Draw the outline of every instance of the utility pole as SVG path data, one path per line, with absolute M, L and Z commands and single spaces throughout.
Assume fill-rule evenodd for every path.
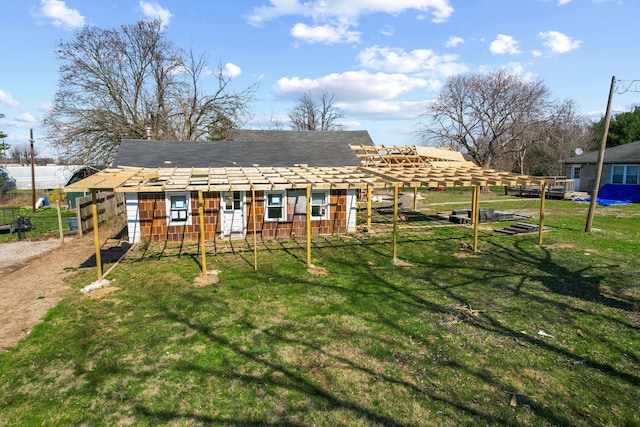
M 591 232 L 593 219 L 595 212 L 595 208 L 602 171 L 608 133 L 610 123 L 612 102 L 616 84 L 616 79 L 614 75 L 612 78 L 609 96 L 606 111 L 603 135 L 598 158 L 597 168 L 594 186 L 591 196 L 590 205 L 585 228 L 585 232 Z
M 32 212 L 35 213 L 36 211 L 36 196 L 35 179 L 34 156 L 34 144 L 33 131 L 34 130 L 30 129 L 30 146 L 31 168 L 31 172 L 32 194 Z

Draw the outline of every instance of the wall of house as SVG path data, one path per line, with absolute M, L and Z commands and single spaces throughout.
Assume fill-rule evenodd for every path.
M 588 192 L 592 192 L 595 184 L 597 169 L 597 164 L 583 164 L 581 167 L 580 188 L 574 189 L 577 191 Z M 603 163 L 600 184 L 600 188 L 604 185 L 610 183 L 611 181 L 612 164 L 608 163 Z M 571 165 L 567 165 L 565 170 L 566 176 L 571 176 Z M 629 164 L 635 164 L 634 162 Z
M 198 192 L 190 192 L 191 224 L 168 225 L 165 193 L 140 193 L 127 195 L 127 203 L 129 238 L 132 243 L 140 241 L 158 242 L 169 241 L 198 241 L 200 237 L 200 217 L 198 209 Z M 306 190 L 287 190 L 287 219 L 280 221 L 265 221 L 265 192 L 255 191 L 255 204 L 250 191 L 246 192 L 245 207 L 246 230 L 249 236 L 256 230 L 264 238 L 282 238 L 301 237 L 306 235 Z M 311 220 L 311 235 L 340 234 L 355 231 L 356 215 L 355 205 L 356 201 L 355 190 L 332 190 L 329 196 L 329 220 Z M 220 192 L 205 192 L 204 194 L 205 240 L 221 239 L 222 234 L 222 218 L 220 209 L 221 197 Z M 254 209 L 256 217 L 254 229 Z

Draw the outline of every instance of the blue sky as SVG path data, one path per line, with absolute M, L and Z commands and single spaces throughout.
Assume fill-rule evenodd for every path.
M 239 90 L 257 82 L 259 88 L 250 127 L 267 128 L 270 117 L 286 119 L 287 112 L 306 91 L 326 91 L 334 96 L 348 130 L 367 129 L 377 145 L 419 144 L 415 132 L 421 114 L 449 76 L 505 68 L 529 78 L 542 80 L 556 99 L 574 99 L 579 113 L 598 119 L 604 114 L 612 75 L 620 80 L 613 104 L 615 111 L 628 111 L 640 102 L 640 62 L 638 55 L 640 0 L 187 0 L 22 0 L 2 2 L 1 11 L 2 66 L 0 70 L 0 112 L 7 116 L 0 121 L 0 129 L 9 134 L 7 144 L 27 144 L 31 127 L 41 154 L 54 155 L 39 124 L 55 94 L 60 64 L 53 54 L 57 40 L 70 40 L 83 25 L 111 28 L 149 18 L 161 17 L 167 26 L 169 38 L 182 48 L 208 53 L 212 67 L 221 63 L 233 77 L 233 86 Z

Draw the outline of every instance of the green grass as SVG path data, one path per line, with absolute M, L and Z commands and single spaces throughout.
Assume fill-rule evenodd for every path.
M 539 248 L 536 235 L 504 236 L 482 225 L 478 254 L 461 248 L 473 238 L 470 227 L 420 227 L 419 223 L 402 224 L 398 240 L 399 258 L 413 266 L 399 269 L 392 266 L 392 235 L 384 233 L 313 239 L 312 263 L 329 271 L 325 277 L 306 272 L 304 242 L 272 241 L 260 246 L 257 272 L 253 268 L 252 241 L 217 245 L 218 255 L 208 254 L 208 269 L 219 269 L 220 283 L 200 288 L 191 285 L 199 273 L 197 246 L 135 248 L 110 276 L 118 290 L 95 300 L 77 291 L 94 280 L 95 271 L 81 269 L 70 278 L 74 289 L 17 347 L 0 356 L 0 425 L 410 425 L 640 425 L 637 403 L 640 398 L 640 299 L 638 254 L 640 250 L 640 205 L 597 208 L 593 233 L 583 233 L 587 205 L 558 201 L 547 201 L 546 224 L 552 227 Z M 507 199 L 494 205 L 498 209 L 537 211 L 540 201 Z
M 19 191 L 14 193 L 0 204 L 0 209 L 17 209 L 16 213 L 29 218 L 31 222 L 35 225 L 34 229 L 29 230 L 24 233 L 24 238 L 34 240 L 59 236 L 59 225 L 57 211 L 55 203 L 51 203 L 51 207 L 41 207 L 34 213 L 30 203 L 31 197 L 30 192 Z M 76 216 L 75 212 L 66 209 L 66 202 L 61 209 L 61 215 L 63 232 L 69 231 L 68 218 Z M 0 243 L 16 241 L 20 238 L 17 232 L 11 233 L 0 233 Z M 5 217 L 9 220 L 13 218 L 11 214 L 7 213 Z M 0 212 L 0 222 L 4 218 Z M 53 193 L 48 195 L 53 196 Z

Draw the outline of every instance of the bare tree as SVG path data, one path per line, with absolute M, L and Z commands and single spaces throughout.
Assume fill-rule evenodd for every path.
M 542 82 L 525 80 L 522 76 L 500 70 L 489 73 L 453 77 L 448 80 L 439 96 L 424 115 L 428 120 L 422 123 L 419 133 L 423 140 L 449 146 L 467 151 L 480 166 L 487 167 L 494 166 L 509 154 L 515 155 L 518 169 L 522 170 L 523 160 L 529 149 L 537 140 L 536 133 L 550 125 L 558 109 L 558 105 L 550 99 L 550 92 Z
M 291 122 L 290 127 L 294 130 L 303 131 L 301 130 L 316 131 L 337 131 L 344 130 L 344 125 L 336 122 L 345 116 L 338 111 L 335 106 L 334 96 L 324 92 L 320 94 L 318 101 L 314 100 L 309 92 L 304 94 L 297 104 L 291 109 L 288 115 Z
M 30 144 L 23 144 L 19 145 L 14 145 L 10 147 L 8 152 L 9 158 L 11 158 L 19 161 L 20 164 L 29 164 L 31 157 L 31 149 Z M 34 158 L 38 156 L 39 152 L 38 148 L 34 145 Z
M 214 73 L 215 81 L 210 87 L 206 87 L 205 78 L 209 72 L 206 56 L 183 52 L 168 39 L 160 20 L 139 22 L 114 29 L 102 29 L 94 27 L 85 27 L 77 33 L 72 41 L 58 42 L 57 56 L 62 62 L 58 87 L 52 109 L 43 122 L 47 129 L 47 136 L 64 158 L 85 163 L 107 163 L 111 161 L 122 138 L 145 139 L 149 132 L 152 138 L 164 140 L 203 140 L 224 139 L 229 128 L 238 126 L 248 114 L 248 108 L 256 88 L 252 86 L 239 92 L 233 90 L 230 78 L 219 65 Z

